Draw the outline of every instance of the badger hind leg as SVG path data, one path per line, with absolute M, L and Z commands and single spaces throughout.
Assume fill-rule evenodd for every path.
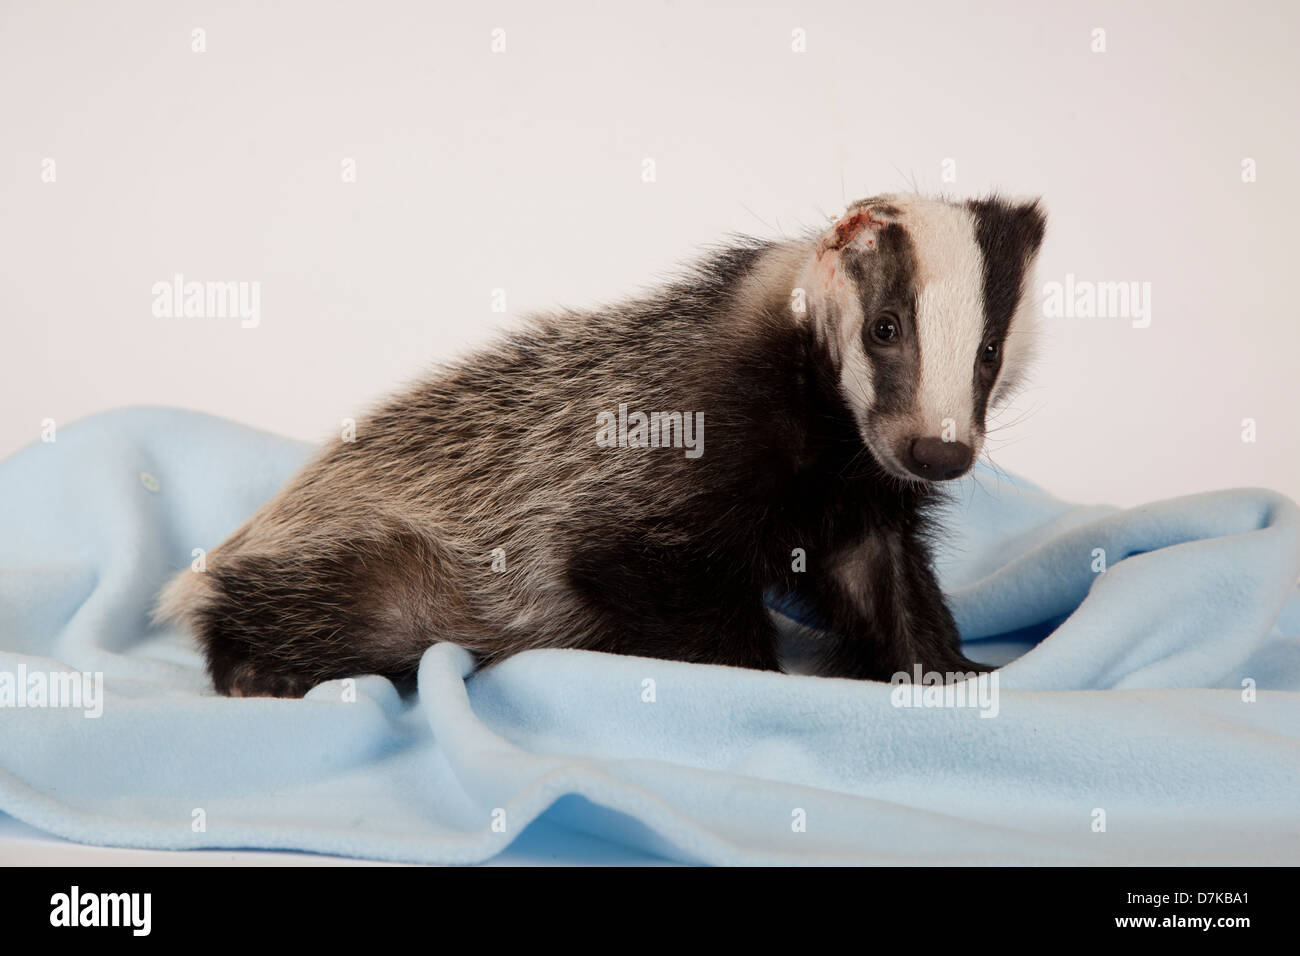
M 363 536 L 304 541 L 291 551 L 243 549 L 229 553 L 212 552 L 206 572 L 183 571 L 163 592 L 156 617 L 188 626 L 205 652 L 208 671 L 218 692 L 234 696 L 300 697 L 321 681 L 376 672 L 398 680 L 413 675 L 421 655 L 448 623 L 448 596 L 457 592 L 451 585 L 448 562 L 432 542 L 412 532 L 378 535 L 372 531 Z

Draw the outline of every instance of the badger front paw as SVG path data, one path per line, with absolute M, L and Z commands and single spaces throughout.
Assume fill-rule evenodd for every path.
M 219 670 L 214 662 L 209 668 L 215 688 L 221 693 L 233 697 L 262 697 L 295 698 L 304 696 L 316 683 L 313 679 L 305 675 L 271 669 L 246 661 Z

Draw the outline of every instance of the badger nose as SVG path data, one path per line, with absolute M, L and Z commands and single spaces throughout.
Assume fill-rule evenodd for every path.
M 903 463 L 914 475 L 931 480 L 945 480 L 955 478 L 965 473 L 971 465 L 973 457 L 972 449 L 964 443 L 955 441 L 945 441 L 939 438 L 923 437 L 912 440 Z

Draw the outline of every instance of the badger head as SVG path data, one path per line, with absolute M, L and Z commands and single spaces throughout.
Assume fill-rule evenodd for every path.
M 962 202 L 887 195 L 856 202 L 819 240 L 801 275 L 806 315 L 837 372 L 842 399 L 852 413 L 863 441 L 883 468 L 902 479 L 931 481 L 955 478 L 967 473 L 983 447 L 988 413 L 1014 391 L 1030 358 L 1035 320 L 1032 269 L 1045 230 L 1045 218 L 1037 202 L 1012 202 L 997 197 Z

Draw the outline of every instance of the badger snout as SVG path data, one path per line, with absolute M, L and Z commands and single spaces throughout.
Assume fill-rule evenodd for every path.
M 907 443 L 902 459 L 904 466 L 913 474 L 921 478 L 934 481 L 954 479 L 966 473 L 973 463 L 973 450 L 968 444 L 958 441 L 948 441 L 933 437 L 917 437 Z

